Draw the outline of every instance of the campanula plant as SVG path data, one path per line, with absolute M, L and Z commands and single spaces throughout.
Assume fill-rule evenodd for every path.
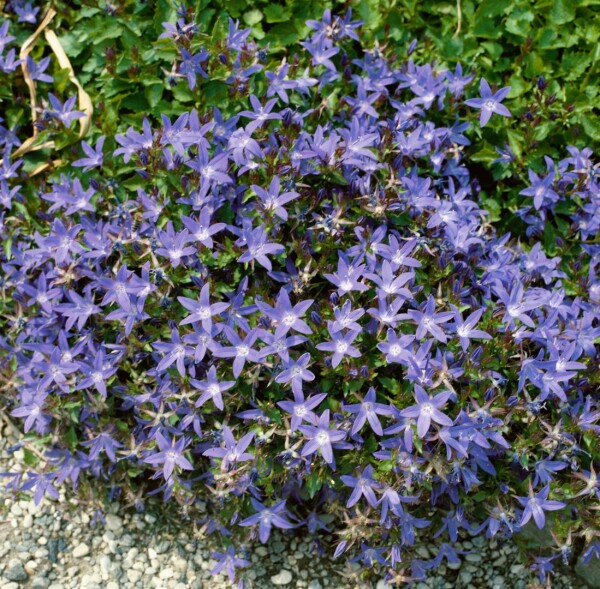
M 96 129 L 84 140 L 63 149 L 64 159 L 33 175 L 27 154 L 14 153 L 26 136 L 9 116 L 0 129 L 0 191 L 2 250 L 0 369 L 4 409 L 24 426 L 26 446 L 39 442 L 44 458 L 27 451 L 28 471 L 8 478 L 11 490 L 32 493 L 36 501 L 56 498 L 58 483 L 106 491 L 99 501 L 145 491 L 135 504 L 141 511 L 152 494 L 178 504 L 193 518 L 200 498 L 212 507 L 201 523 L 224 541 L 214 570 L 242 583 L 247 562 L 236 548 L 251 538 L 267 542 L 273 530 L 334 531 L 340 540 L 330 550 L 367 570 L 375 566 L 406 570 L 415 581 L 444 561 L 457 562 L 456 540 L 468 536 L 511 537 L 530 524 L 576 540 L 580 556 L 588 561 L 598 555 L 600 328 L 600 190 L 593 150 L 564 145 L 563 160 L 545 159 L 546 173 L 525 176 L 518 218 L 528 230 L 519 239 L 497 230 L 482 199 L 472 147 L 484 124 L 502 134 L 512 115 L 506 87 L 493 87 L 465 67 L 452 71 L 361 42 L 360 21 L 326 12 L 321 21 L 309 21 L 303 56 L 271 56 L 234 20 L 212 44 L 196 31 L 193 11 L 182 8 L 176 22 L 164 22 L 157 44 L 173 56 L 168 82 L 191 99 L 172 116 L 142 117 L 112 134 Z M 39 60 L 28 69 L 50 100 L 42 140 L 67 133 L 80 114 L 69 92 L 55 93 L 50 64 Z M 439 552 L 427 562 L 417 558 L 416 543 L 440 536 Z M 0 29 L 1 48 L 7 60 L 14 39 L 5 23 Z M 539 577 L 552 575 L 554 554 L 535 562 Z M 218 106 L 205 103 L 216 84 L 223 91 Z M 546 230 L 548 219 L 565 227 L 561 239 Z M 17 83 L 18 71 L 5 68 L 6 83 Z

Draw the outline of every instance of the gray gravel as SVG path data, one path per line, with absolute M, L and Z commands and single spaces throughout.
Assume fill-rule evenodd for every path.
M 115 503 L 105 515 L 106 525 L 94 523 L 94 512 L 65 497 L 64 489 L 60 489 L 60 499 L 53 502 L 45 500 L 37 507 L 32 500 L 14 500 L 4 492 L 4 484 L 0 478 L 0 520 L 7 522 L 0 526 L 0 589 L 217 589 L 233 587 L 224 574 L 213 578 L 209 572 L 216 562 L 209 555 L 217 547 L 189 522 L 178 516 L 170 518 L 159 512 L 136 513 Z M 295 588 L 302 589 L 341 589 L 358 587 L 356 579 L 346 576 L 352 572 L 340 562 L 321 557 L 315 553 L 313 541 L 295 534 L 284 535 L 275 531 L 268 546 L 257 544 L 250 548 L 252 565 L 247 571 L 247 589 Z M 463 542 L 460 548 L 468 552 L 457 565 L 443 565 L 432 571 L 428 579 L 413 586 L 417 589 L 527 589 L 535 586 L 526 567 L 520 563 L 516 548 L 511 542 L 504 545 L 478 537 Z M 7 448 L 16 442 L 14 432 L 0 420 L 0 472 L 23 471 L 23 450 L 7 453 Z M 553 581 L 553 589 L 586 589 L 580 579 L 559 574 Z M 419 557 L 432 558 L 435 547 L 419 546 Z M 382 579 L 369 584 L 372 589 L 392 589 Z

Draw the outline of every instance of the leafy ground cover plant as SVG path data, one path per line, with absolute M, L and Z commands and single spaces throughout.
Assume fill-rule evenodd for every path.
M 510 86 L 513 119 L 486 128 L 471 149 L 481 188 L 481 198 L 499 229 L 521 235 L 527 227 L 514 217 L 524 201 L 519 193 L 530 168 L 538 174 L 544 170 L 543 156 L 562 159 L 565 144 L 580 148 L 597 144 L 599 124 L 597 104 L 599 77 L 597 40 L 598 5 L 595 0 L 564 1 L 560 0 L 462 0 L 458 2 L 433 2 L 362 0 L 351 2 L 364 22 L 360 37 L 368 44 L 376 41 L 390 54 L 395 46 L 405 47 L 415 39 L 414 58 L 421 63 L 432 60 L 438 68 L 452 70 L 460 66 L 499 86 Z M 108 136 L 124 131 L 130 124 L 141 125 L 141 114 L 177 116 L 181 107 L 221 106 L 229 100 L 223 80 L 215 74 L 201 93 L 191 92 L 182 84 L 177 84 L 178 73 L 171 70 L 177 53 L 169 43 L 155 43 L 165 21 L 175 22 L 189 8 L 162 0 L 108 2 L 92 0 L 65 2 L 58 0 L 52 3 L 57 12 L 55 20 L 63 46 L 95 106 L 96 122 Z M 238 0 L 201 1 L 189 5 L 196 17 L 179 34 L 202 39 L 207 46 L 220 42 L 227 29 L 229 16 L 250 27 L 264 59 L 270 54 L 293 56 L 304 51 L 298 43 L 310 30 L 305 21 L 319 18 L 324 6 L 330 8 L 338 4 L 290 1 L 273 3 Z M 42 13 L 17 0 L 6 3 L 6 10 L 22 20 L 20 24 L 31 28 Z M 547 233 L 560 236 L 564 225 L 549 220 Z M 56 73 L 55 82 L 62 92 L 67 87 L 67 76 Z M 28 100 L 25 85 L 13 88 L 20 100 Z M 22 124 L 23 109 L 12 111 Z M 7 100 L 13 99 L 9 87 L 5 88 Z M 13 5 L 26 17 L 18 17 Z M 26 36 L 18 36 L 19 45 Z
M 539 529 L 551 524 L 557 549 L 532 564 L 543 582 L 551 574 L 553 560 L 598 557 L 598 407 L 600 315 L 600 198 L 593 150 L 566 144 L 560 159 L 544 158 L 545 170 L 531 170 L 519 190 L 520 240 L 501 230 L 481 197 L 480 165 L 472 155 L 483 125 L 501 136 L 514 111 L 508 87 L 491 85 L 465 67 L 452 69 L 414 59 L 414 43 L 401 58 L 396 50 L 361 43 L 361 24 L 349 12 L 308 21 L 302 56 L 271 59 L 233 19 L 218 43 L 198 33 L 194 11 L 182 5 L 174 22 L 163 21 L 155 47 L 169 63 L 175 100 L 158 120 L 137 116 L 124 124 L 98 118 L 92 133 L 79 143 L 75 124 L 92 113 L 76 104 L 74 83 L 40 44 L 24 62 L 36 89 L 35 129 L 43 149 L 21 154 L 30 111 L 17 103 L 7 108 L 1 135 L 2 272 L 2 378 L 5 407 L 23 423 L 30 472 L 8 478 L 11 489 L 55 498 L 57 483 L 70 482 L 77 490 L 109 488 L 106 501 L 122 494 L 141 510 L 148 495 L 161 495 L 193 516 L 195 499 L 208 497 L 215 509 L 202 524 L 225 540 L 217 568 L 243 583 L 244 557 L 236 548 L 250 537 L 267 543 L 272 529 L 333 529 L 340 538 L 333 553 L 370 568 L 379 565 L 414 580 L 454 555 L 458 535 L 512 536 L 531 520 Z M 5 86 L 23 87 L 13 22 L 5 21 L 0 31 Z M 418 537 L 445 537 L 438 556 L 425 562 L 412 550 Z

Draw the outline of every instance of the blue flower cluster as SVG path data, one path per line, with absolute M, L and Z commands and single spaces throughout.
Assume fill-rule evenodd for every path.
M 557 163 L 548 158 L 546 174 L 530 173 L 530 185 L 521 191 L 528 204 L 515 213 L 527 224 L 527 240 L 497 233 L 478 197 L 481 186 L 471 170 L 468 105 L 480 109 L 481 126 L 494 114 L 511 116 L 503 104 L 509 89 L 494 90 L 481 79 L 481 98 L 462 99 L 474 76 L 402 60 L 379 47 L 365 48 L 352 60 L 346 46 L 360 44 L 359 22 L 326 13 L 302 44 L 307 54 L 268 69 L 256 44 L 233 21 L 218 53 L 190 42 L 196 34 L 189 11 L 161 35 L 175 45 L 180 57 L 170 76 L 194 91 L 220 67 L 238 110 L 185 111 L 173 122 L 169 118 L 80 145 L 84 156 L 39 182 L 25 180 L 12 153 L 20 143 L 15 131 L 0 126 L 0 234 L 3 239 L 1 296 L 8 313 L 0 340 L 2 384 L 12 416 L 23 419 L 25 431 L 45 438 L 47 464 L 9 481 L 12 489 L 56 497 L 56 485 L 69 480 L 76 488 L 87 474 L 109 487 L 113 496 L 152 480 L 148 490 L 188 506 L 206 495 L 217 508 L 206 521 L 207 530 L 267 541 L 272 529 L 306 527 L 312 533 L 333 525 L 341 537 L 335 554 L 349 553 L 357 563 L 409 569 L 413 580 L 457 553 L 451 545 L 462 534 L 513 535 L 531 520 L 541 529 L 556 510 L 555 523 L 584 541 L 586 559 L 598 554 L 598 478 L 600 318 L 600 182 L 591 151 L 568 147 L 569 156 Z M 560 213 L 572 237 L 566 258 L 548 255 L 543 223 Z M 448 536 L 436 558 L 423 562 L 412 549 L 419 535 Z M 73 98 L 63 103 L 50 93 L 50 115 L 67 128 L 78 117 Z M 235 577 L 246 563 L 229 544 L 214 569 Z M 42 62 L 29 65 L 39 82 L 51 82 Z M 0 29 L 1 51 L 12 42 L 6 22 Z M 15 58 L 11 48 L 0 62 L 5 73 Z M 572 214 L 560 208 L 567 201 L 576 207 Z

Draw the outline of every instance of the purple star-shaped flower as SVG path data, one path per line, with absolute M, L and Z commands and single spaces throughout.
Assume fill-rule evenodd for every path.
M 294 401 L 281 401 L 276 404 L 292 415 L 291 423 L 290 427 L 292 431 L 296 431 L 303 421 L 316 422 L 316 417 L 313 411 L 327 396 L 327 393 L 320 393 L 306 400 L 301 390 L 299 393 L 294 393 Z
M 512 87 L 504 87 L 493 94 L 487 81 L 482 78 L 480 82 L 480 90 L 481 98 L 467 99 L 465 104 L 474 108 L 481 109 L 480 116 L 480 124 L 483 128 L 494 113 L 502 116 L 511 117 L 511 112 L 501 102 L 506 98 Z
M 217 378 L 216 367 L 212 365 L 208 372 L 206 381 L 200 381 L 196 379 L 190 379 L 190 384 L 203 392 L 202 394 L 196 402 L 196 407 L 202 406 L 206 401 L 211 400 L 218 409 L 222 410 L 224 409 L 224 405 L 222 397 L 222 392 L 227 390 L 235 385 L 235 381 L 219 381 Z
M 341 476 L 341 480 L 348 486 L 354 488 L 351 494 L 346 505 L 347 508 L 351 507 L 357 503 L 363 495 L 371 507 L 376 508 L 378 501 L 373 489 L 378 489 L 382 486 L 373 478 L 373 467 L 369 464 L 358 477 L 348 476 L 347 475 Z
M 73 162 L 72 165 L 76 167 L 82 167 L 85 172 L 96 167 L 102 167 L 103 163 L 103 148 L 105 140 L 105 136 L 103 134 L 97 141 L 95 148 L 85 141 L 81 141 L 81 146 L 86 156 Z
M 160 372 L 165 370 L 175 363 L 178 371 L 181 376 L 185 376 L 185 359 L 193 355 L 194 350 L 183 343 L 177 329 L 171 330 L 171 342 L 163 342 L 159 341 L 152 344 L 155 349 L 165 353 L 165 356 L 161 359 L 156 368 L 157 371 Z
M 187 439 L 183 437 L 174 442 L 170 441 L 158 431 L 155 438 L 160 450 L 160 452 L 147 456 L 143 461 L 153 465 L 163 464 L 163 475 L 165 479 L 170 479 L 176 466 L 178 466 L 186 470 L 193 470 L 193 465 L 184 457 L 183 453 L 187 444 Z
M 258 336 L 258 331 L 256 328 L 251 330 L 242 340 L 234 330 L 226 325 L 224 328 L 225 333 L 232 346 L 213 349 L 213 356 L 221 358 L 234 358 L 233 365 L 233 374 L 236 379 L 240 375 L 244 367 L 246 361 L 255 362 L 259 362 L 261 357 L 259 352 L 251 348 Z
M 387 342 L 381 342 L 377 344 L 377 348 L 386 355 L 386 361 L 389 363 L 398 363 L 402 361 L 408 363 L 412 355 L 412 351 L 409 347 L 416 338 L 412 335 L 401 335 L 399 338 L 393 329 L 388 329 L 387 334 Z
M 188 310 L 192 313 L 181 321 L 180 325 L 188 324 L 200 321 L 204 330 L 210 332 L 212 328 L 212 316 L 220 314 L 229 307 L 229 303 L 216 303 L 210 304 L 209 283 L 205 283 L 201 290 L 199 301 L 186 297 L 178 297 L 178 301 Z
M 312 299 L 300 302 L 292 306 L 288 293 L 284 288 L 281 288 L 274 308 L 260 301 L 256 302 L 257 307 L 266 315 L 276 322 L 275 338 L 281 338 L 291 329 L 304 334 L 311 334 L 312 330 L 301 318 L 314 302 Z
M 335 368 L 340 364 L 345 355 L 355 358 L 362 356 L 360 352 L 352 343 L 357 337 L 359 332 L 355 331 L 350 331 L 343 335 L 341 332 L 332 333 L 333 341 L 321 343 L 315 347 L 320 350 L 333 352 L 332 361 L 332 367 Z
M 451 426 L 454 422 L 440 410 L 454 394 L 449 391 L 445 391 L 431 398 L 420 385 L 414 385 L 415 390 L 414 394 L 417 404 L 404 409 L 400 413 L 401 417 L 417 418 L 417 432 L 419 437 L 422 438 L 426 435 L 433 421 L 441 425 Z
M 566 504 L 562 502 L 547 499 L 550 489 L 548 484 L 538 494 L 534 494 L 530 486 L 530 493 L 528 497 L 515 497 L 524 508 L 521 521 L 518 526 L 522 526 L 526 523 L 533 517 L 536 524 L 539 529 L 543 529 L 545 524 L 545 511 L 555 511 L 565 508 Z
M 268 241 L 268 234 L 265 230 L 263 225 L 258 227 L 244 232 L 242 239 L 237 241 L 236 244 L 240 245 L 244 244 L 247 249 L 238 259 L 239 262 L 247 262 L 255 260 L 269 271 L 272 271 L 272 264 L 266 255 L 276 255 L 285 251 L 285 249 L 282 245 L 274 243 Z
M 285 506 L 286 500 L 283 500 L 271 507 L 266 507 L 255 499 L 251 498 L 251 502 L 257 513 L 241 521 L 239 525 L 244 527 L 259 524 L 259 536 L 261 543 L 265 544 L 268 540 L 272 526 L 283 529 L 294 529 L 296 526 L 285 518 L 291 515 Z
M 68 128 L 74 120 L 85 116 L 85 113 L 73 110 L 78 95 L 74 95 L 67 99 L 64 104 L 53 94 L 49 92 L 49 100 L 53 110 L 48 110 L 48 114 L 60 121 Z
M 300 431 L 309 439 L 301 451 L 302 456 L 308 456 L 314 453 L 320 452 L 326 462 L 335 469 L 335 463 L 332 444 L 336 442 L 341 442 L 346 436 L 346 432 L 334 428 L 330 428 L 330 412 L 327 408 L 320 417 L 316 426 L 299 426 Z
M 245 567 L 250 565 L 250 562 L 244 559 L 238 558 L 235 553 L 235 549 L 233 545 L 230 545 L 225 553 L 218 552 L 214 552 L 210 555 L 218 561 L 211 571 L 211 575 L 217 575 L 224 569 L 225 569 L 231 582 L 235 581 L 235 567 Z
M 281 182 L 277 175 L 270 183 L 268 191 L 256 185 L 252 185 L 252 188 L 259 198 L 265 210 L 274 214 L 284 220 L 288 220 L 288 214 L 284 207 L 285 204 L 299 197 L 299 193 L 294 191 L 289 191 L 279 194 Z
M 106 381 L 118 371 L 118 368 L 113 366 L 110 361 L 107 361 L 103 351 L 99 350 L 96 354 L 94 359 L 93 364 L 80 363 L 80 368 L 85 376 L 80 382 L 77 388 L 84 389 L 94 387 L 100 394 L 103 398 L 107 397 Z
M 231 430 L 228 426 L 224 425 L 222 431 L 223 439 L 225 443 L 225 447 L 211 448 L 203 452 L 202 455 L 222 459 L 221 470 L 227 470 L 229 466 L 237 464 L 239 462 L 250 460 L 254 458 L 253 454 L 245 452 L 254 437 L 254 432 L 250 432 L 244 436 L 237 442 L 236 441 Z
M 381 415 L 392 416 L 393 412 L 390 406 L 376 402 L 376 393 L 374 387 L 370 387 L 368 391 L 361 403 L 349 405 L 342 404 L 342 409 L 352 414 L 357 414 L 351 432 L 352 435 L 357 434 L 363 427 L 367 420 L 374 432 L 380 436 L 383 435 L 382 427 L 377 415 Z
M 430 294 L 422 311 L 410 309 L 407 314 L 411 318 L 418 324 L 416 334 L 417 339 L 422 339 L 427 333 L 431 334 L 434 338 L 443 343 L 447 343 L 447 338 L 439 324 L 447 322 L 455 316 L 455 312 L 445 312 L 435 313 L 435 302 L 434 298 Z
M 480 339 L 489 340 L 493 338 L 486 332 L 475 328 L 475 326 L 482 316 L 484 312 L 484 309 L 479 309 L 470 314 L 464 321 L 459 311 L 453 305 L 452 308 L 455 314 L 454 319 L 455 323 L 451 326 L 455 329 L 463 350 L 466 351 L 470 343 L 470 339 Z
M 292 361 L 288 363 L 283 371 L 276 376 L 275 381 L 278 383 L 286 383 L 291 381 L 292 391 L 296 394 L 302 392 L 303 385 L 303 381 L 312 381 L 315 379 L 315 375 L 310 371 L 307 368 L 311 358 L 309 353 L 305 353 L 296 361 Z

